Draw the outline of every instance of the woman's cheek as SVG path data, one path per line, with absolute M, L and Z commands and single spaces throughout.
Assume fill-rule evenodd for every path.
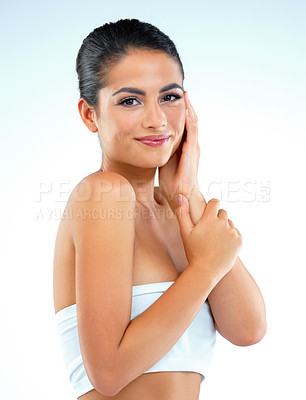
M 178 133 L 179 131 L 180 137 L 182 137 L 186 129 L 186 115 L 184 109 L 183 110 L 183 111 L 179 113 L 180 114 L 176 116 L 176 125 L 173 126 L 177 126 L 176 127 Z
M 183 138 L 183 134 L 181 134 L 181 135 L 177 137 L 175 144 L 174 144 L 171 156 L 173 155 L 178 148 L 182 142 Z
M 137 120 L 135 120 L 135 118 L 130 117 L 130 118 L 125 115 L 121 118 L 117 120 L 117 124 L 118 130 L 124 134 L 129 136 L 131 135 L 133 136 L 133 132 L 135 133 L 137 126 Z M 134 135 L 134 136 L 138 136 L 136 135 L 138 134 Z

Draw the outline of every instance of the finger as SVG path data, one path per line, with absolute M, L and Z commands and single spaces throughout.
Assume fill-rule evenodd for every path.
M 234 226 L 233 222 L 229 219 L 228 218 L 228 223 L 231 227 L 235 227 Z
M 186 122 L 187 134 L 189 131 L 189 135 L 187 135 L 188 139 L 192 145 L 197 146 L 199 146 L 198 141 L 198 124 L 196 119 L 194 119 L 193 115 L 194 114 L 190 112 L 191 110 L 187 108 L 185 109 L 189 111 L 187 112 L 186 113 Z M 185 104 L 187 104 L 187 92 L 184 92 L 185 96 Z M 191 136 L 190 134 L 191 132 Z
M 195 146 L 198 146 L 198 128 L 197 123 L 190 117 L 190 113 L 189 116 L 187 113 L 186 117 L 186 121 L 187 137 L 188 142 Z
M 191 119 L 194 119 L 194 114 L 195 114 L 193 109 L 190 103 L 187 91 L 184 91 L 185 106 L 186 110 L 188 110 L 186 114 L 187 116 L 188 114 Z
M 185 109 L 189 110 L 186 112 L 186 121 L 188 121 L 189 122 L 191 126 L 190 127 L 194 130 L 193 135 L 195 134 L 198 135 L 198 119 L 190 103 L 187 92 L 185 92 L 186 94 L 186 104 L 187 108 Z
M 184 95 L 185 109 L 186 111 L 188 108 L 188 102 L 187 91 L 184 91 Z
M 184 91 L 184 95 L 185 105 L 186 109 L 189 109 L 190 108 L 190 104 L 187 91 Z
M 219 209 L 218 213 L 218 217 L 221 218 L 228 220 L 226 219 L 228 219 L 228 215 L 227 211 L 223 209 Z
M 191 116 L 191 118 L 197 121 L 197 116 L 195 111 L 190 101 L 189 96 L 187 92 L 186 90 L 186 92 L 187 108 L 189 112 L 189 113 Z
M 241 233 L 240 232 L 237 228 L 235 228 L 238 234 L 238 235 L 242 237 Z
M 219 208 L 220 202 L 218 199 L 214 198 L 211 198 L 206 205 L 203 213 L 201 218 L 204 218 L 204 216 L 213 216 L 217 217 L 218 210 Z
M 235 230 L 236 230 L 238 235 L 241 236 L 241 235 L 240 231 L 236 228 L 235 227 L 233 223 L 229 218 L 228 221 L 229 225 L 233 228 L 235 228 Z

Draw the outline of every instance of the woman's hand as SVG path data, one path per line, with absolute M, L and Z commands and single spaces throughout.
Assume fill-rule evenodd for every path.
M 178 206 L 177 202 L 178 194 L 181 193 L 189 199 L 193 190 L 198 190 L 197 176 L 200 151 L 200 147 L 198 141 L 198 118 L 191 104 L 187 95 L 187 90 L 184 93 L 186 116 L 186 121 L 185 130 L 180 145 L 166 164 L 159 168 L 159 188 L 168 201 L 173 211 Z

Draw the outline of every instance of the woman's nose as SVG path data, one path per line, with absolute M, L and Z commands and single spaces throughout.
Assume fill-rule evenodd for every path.
M 150 128 L 157 129 L 161 127 L 166 125 L 166 116 L 162 109 L 160 105 L 155 102 L 146 105 L 145 116 L 144 114 L 143 123 L 144 128 Z

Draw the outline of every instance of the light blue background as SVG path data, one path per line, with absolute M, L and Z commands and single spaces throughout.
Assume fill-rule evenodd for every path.
M 239 257 L 258 284 L 264 296 L 267 308 L 268 332 L 260 343 L 246 348 L 234 346 L 219 335 L 211 372 L 201 387 L 200 399 L 289 399 L 305 397 L 304 376 L 305 340 L 305 300 L 301 294 L 305 287 L 305 212 L 303 207 L 305 196 L 305 60 L 306 24 L 305 1 L 288 1 L 149 1 L 109 1 L 1 2 L 0 23 L 1 60 L 0 64 L 1 162 L 1 268 L 0 291 L 1 331 L 0 398 L 7 400 L 75 399 L 75 395 L 67 378 L 53 323 L 52 270 L 54 243 L 61 212 L 70 193 L 77 182 L 100 167 L 101 155 L 97 137 L 84 126 L 77 110 L 78 93 L 75 59 L 83 39 L 95 28 L 105 23 L 123 18 L 137 18 L 155 25 L 171 37 L 177 46 L 185 69 L 185 86 L 199 119 L 199 138 L 201 153 L 198 179 L 204 198 L 218 197 L 245 240 Z

